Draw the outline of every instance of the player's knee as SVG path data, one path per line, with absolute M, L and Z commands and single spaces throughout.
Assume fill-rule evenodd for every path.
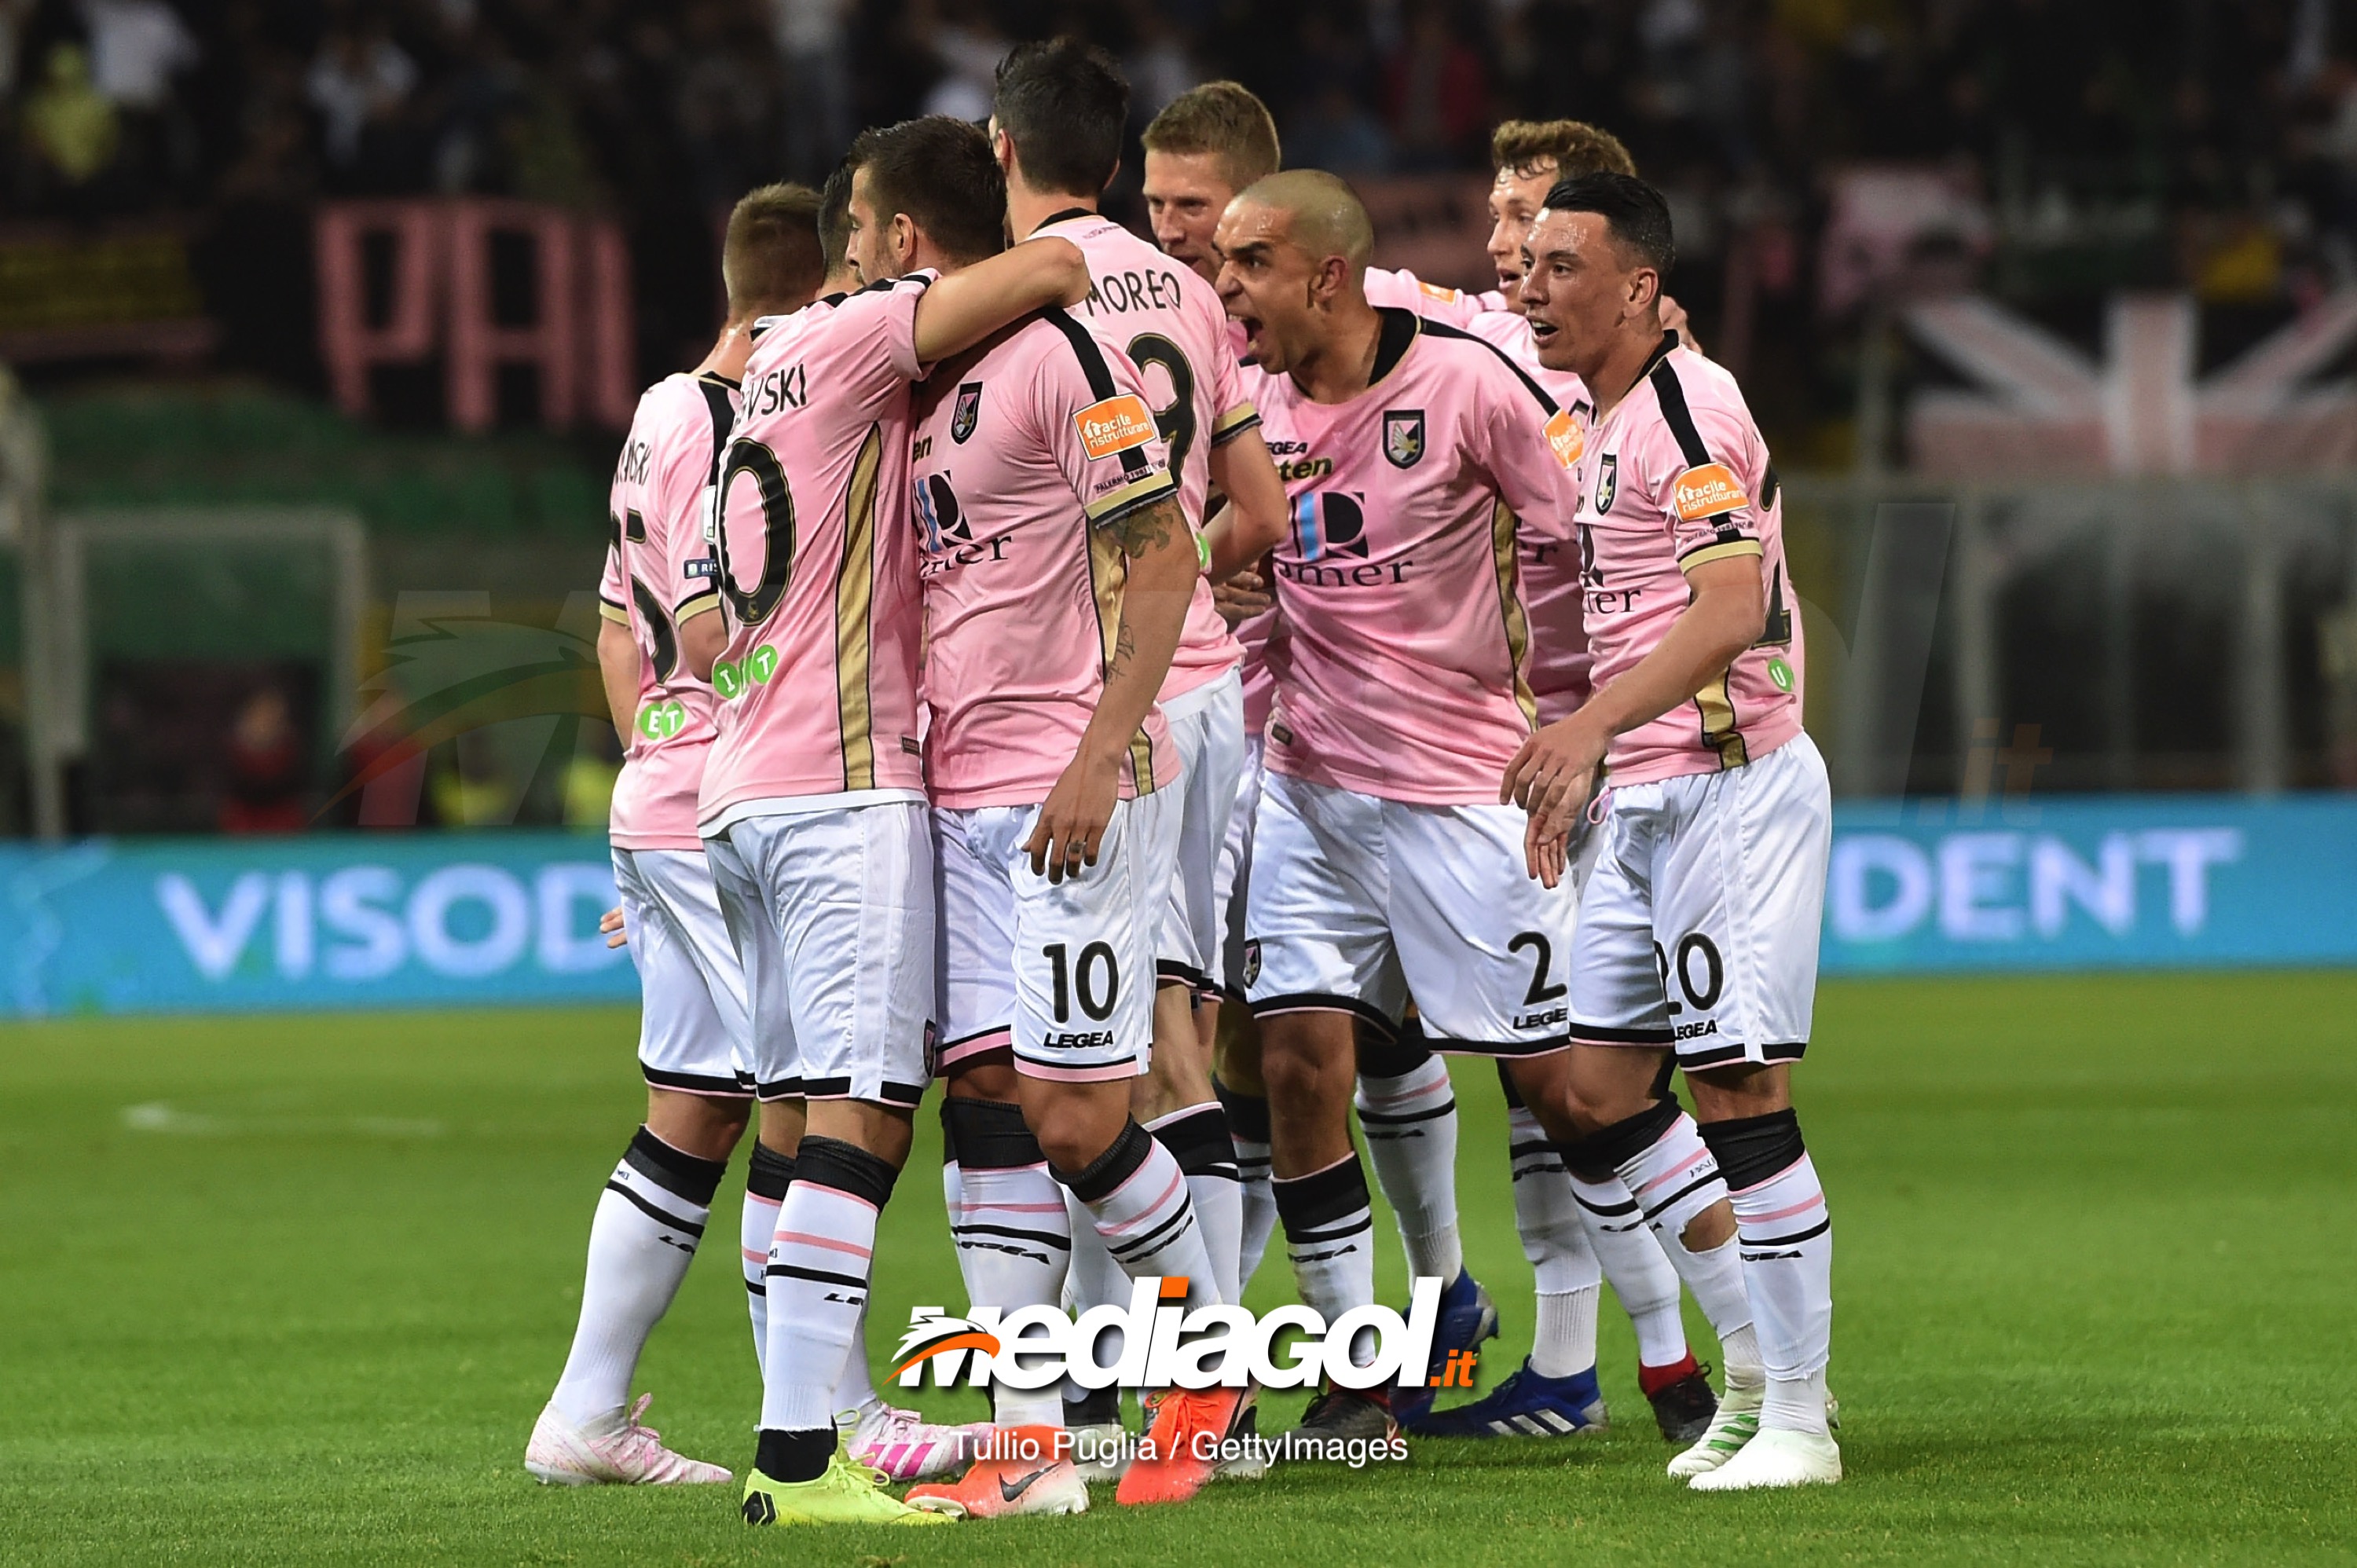
M 726 1161 L 741 1138 L 750 1116 L 750 1101 L 738 1098 L 698 1095 L 653 1088 L 650 1090 L 646 1126 L 667 1144 L 702 1159 Z
M 1356 1066 L 1358 1074 L 1378 1078 L 1401 1078 L 1419 1070 L 1432 1057 L 1419 1019 L 1411 1018 L 1404 1022 L 1396 1035 L 1387 1035 L 1369 1026 L 1358 1028 L 1356 1041 Z
M 1741 1191 L 1768 1181 L 1797 1164 L 1807 1153 L 1795 1110 L 1788 1107 L 1769 1113 L 1700 1123 L 1700 1134 L 1714 1156 L 1727 1188 Z
M 1659 1142 L 1684 1114 L 1675 1101 L 1656 1101 L 1633 1115 L 1607 1122 L 1600 1118 L 1598 1106 L 1582 1101 L 1575 1091 L 1570 1096 L 1569 1113 L 1581 1136 L 1563 1145 L 1566 1165 L 1576 1177 L 1593 1184 L 1610 1180 L 1630 1161 Z
M 1265 1041 L 1259 1066 L 1266 1096 L 1273 1104 L 1293 1110 L 1331 1102 L 1340 1105 L 1348 1103 L 1355 1077 L 1355 1059 L 1351 1052 L 1327 1049 L 1313 1036 Z

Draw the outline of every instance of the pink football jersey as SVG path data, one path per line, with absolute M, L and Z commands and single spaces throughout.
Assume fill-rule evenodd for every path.
M 1801 731 L 1804 650 L 1781 538 L 1779 485 L 1764 443 L 1731 374 L 1667 335 L 1630 392 L 1590 430 L 1575 471 L 1587 632 L 1594 650 L 1596 682 L 1606 686 L 1655 648 L 1690 600 L 1684 573 L 1710 561 L 1757 557 L 1768 609 L 1762 640 L 1736 658 L 1728 673 L 1681 705 L 1612 741 L 1606 765 L 1613 785 L 1631 784 L 1739 766 L 1788 742 Z
M 705 500 L 737 410 L 737 385 L 719 376 L 676 374 L 642 393 L 609 490 L 609 546 L 600 589 L 600 614 L 629 628 L 640 653 L 639 697 L 609 812 L 609 840 L 622 849 L 700 849 L 696 802 L 715 730 L 713 688 L 695 678 L 682 661 L 677 628 L 718 607 L 714 565 L 703 529 Z
M 1246 372 L 1291 499 L 1291 536 L 1275 552 L 1278 624 L 1264 654 L 1275 683 L 1275 706 L 1265 729 L 1267 766 L 1281 773 L 1412 804 L 1493 802 L 1505 767 L 1537 719 L 1526 669 L 1532 632 L 1520 585 L 1519 549 L 1525 532 L 1568 538 L 1569 490 L 1563 463 L 1577 433 L 1570 416 L 1501 351 L 1468 333 L 1387 307 L 1370 389 L 1340 405 L 1313 403 L 1289 377 Z
M 1228 337 L 1228 318 L 1215 291 L 1189 267 L 1172 262 L 1152 244 L 1100 214 L 1076 212 L 1051 220 L 1034 233 L 1053 233 L 1082 249 L 1095 286 L 1071 313 L 1121 349 L 1143 375 L 1189 525 L 1200 528 L 1205 520 L 1211 489 L 1209 451 L 1258 424 L 1256 413 L 1243 391 L 1240 369 Z M 1235 667 L 1243 652 L 1214 607 L 1208 583 L 1198 583 L 1180 644 L 1160 694 L 1166 701 L 1200 686 Z
M 917 305 L 933 274 L 921 273 L 818 302 L 762 329 L 746 368 L 740 416 L 723 456 L 716 508 L 716 582 L 730 637 L 712 680 L 720 700 L 698 816 L 708 832 L 756 801 L 886 789 L 920 793 L 924 783 L 916 714 L 920 624 L 914 535 L 907 521 L 909 381 L 920 373 L 913 336 Z
M 1376 306 L 1407 309 L 1425 318 L 1461 328 L 1469 328 L 1475 317 L 1484 312 L 1506 308 L 1506 301 L 1496 294 L 1479 294 L 1424 282 L 1410 271 L 1370 266 L 1362 272 L 1362 288 L 1369 302 Z
M 1576 710 L 1589 695 L 1592 660 L 1582 618 L 1578 553 L 1572 544 L 1533 532 L 1523 536 L 1522 560 L 1524 597 L 1532 626 L 1532 650 L 1527 672 L 1542 725 L 1555 723 Z M 1527 318 L 1517 311 L 1485 311 L 1466 323 L 1466 329 L 1501 348 L 1574 419 L 1583 441 L 1594 406 L 1578 375 L 1548 370 L 1540 363 Z
M 1118 526 L 1136 510 L 1178 494 L 1138 368 L 1069 313 L 1051 309 L 936 370 L 916 394 L 912 499 L 922 556 L 928 777 L 934 803 L 952 810 L 1043 802 L 1072 758 L 1099 700 L 1121 622 L 1126 565 Z M 1157 707 L 1132 741 L 1122 773 L 1124 798 L 1171 782 L 1180 765 Z

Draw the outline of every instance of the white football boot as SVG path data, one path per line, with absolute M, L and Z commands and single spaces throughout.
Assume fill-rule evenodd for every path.
M 663 1446 L 656 1431 L 640 1423 L 652 1395 L 643 1393 L 629 1410 L 613 1417 L 611 1426 L 597 1431 L 576 1425 L 559 1412 L 553 1402 L 543 1410 L 528 1443 L 524 1467 L 545 1486 L 722 1484 L 734 1478 L 725 1467 L 688 1458 Z

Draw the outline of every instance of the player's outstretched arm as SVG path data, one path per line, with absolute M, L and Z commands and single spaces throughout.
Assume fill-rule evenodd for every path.
M 1759 639 L 1764 630 L 1765 601 L 1759 554 L 1752 553 L 1702 563 L 1686 574 L 1694 596 L 1652 652 L 1566 718 L 1536 732 L 1523 743 L 1503 776 L 1500 800 L 1523 805 L 1529 816 L 1526 842 L 1531 874 L 1552 886 L 1560 871 L 1560 843 L 1592 791 L 1596 775 L 1613 737 L 1650 722 L 1693 697 L 1726 671 L 1735 658 Z
M 601 617 L 596 648 L 603 692 L 617 735 L 627 747 L 632 731 L 640 682 L 640 650 L 625 623 Z
M 1215 585 L 1254 564 L 1284 538 L 1287 527 L 1288 498 L 1260 430 L 1248 429 L 1213 446 L 1208 454 L 1211 484 L 1228 499 L 1226 506 L 1205 531 L 1211 556 L 1207 575 Z
M 1034 870 L 1056 881 L 1076 871 L 1075 862 L 1092 865 L 1118 797 L 1121 763 L 1156 701 L 1177 648 L 1200 567 L 1191 533 L 1177 499 L 1168 495 L 1107 526 L 1117 530 L 1128 569 L 1121 618 L 1100 698 L 1072 761 L 1051 790 L 1025 848 Z
M 929 365 L 958 353 L 1032 312 L 1051 306 L 1075 305 L 1087 296 L 1091 285 L 1085 257 L 1078 248 L 1063 239 L 1051 236 L 1028 240 L 997 255 L 940 279 L 928 287 L 916 308 L 913 331 L 919 362 Z
M 726 633 L 724 616 L 716 610 L 707 610 L 677 622 L 676 629 L 682 662 L 697 680 L 708 682 L 726 644 Z

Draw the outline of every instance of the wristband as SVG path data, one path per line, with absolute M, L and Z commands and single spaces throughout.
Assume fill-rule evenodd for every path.
M 1196 532 L 1194 537 L 1198 552 L 1200 571 L 1207 575 L 1211 566 L 1211 551 L 1207 539 L 1200 532 Z

